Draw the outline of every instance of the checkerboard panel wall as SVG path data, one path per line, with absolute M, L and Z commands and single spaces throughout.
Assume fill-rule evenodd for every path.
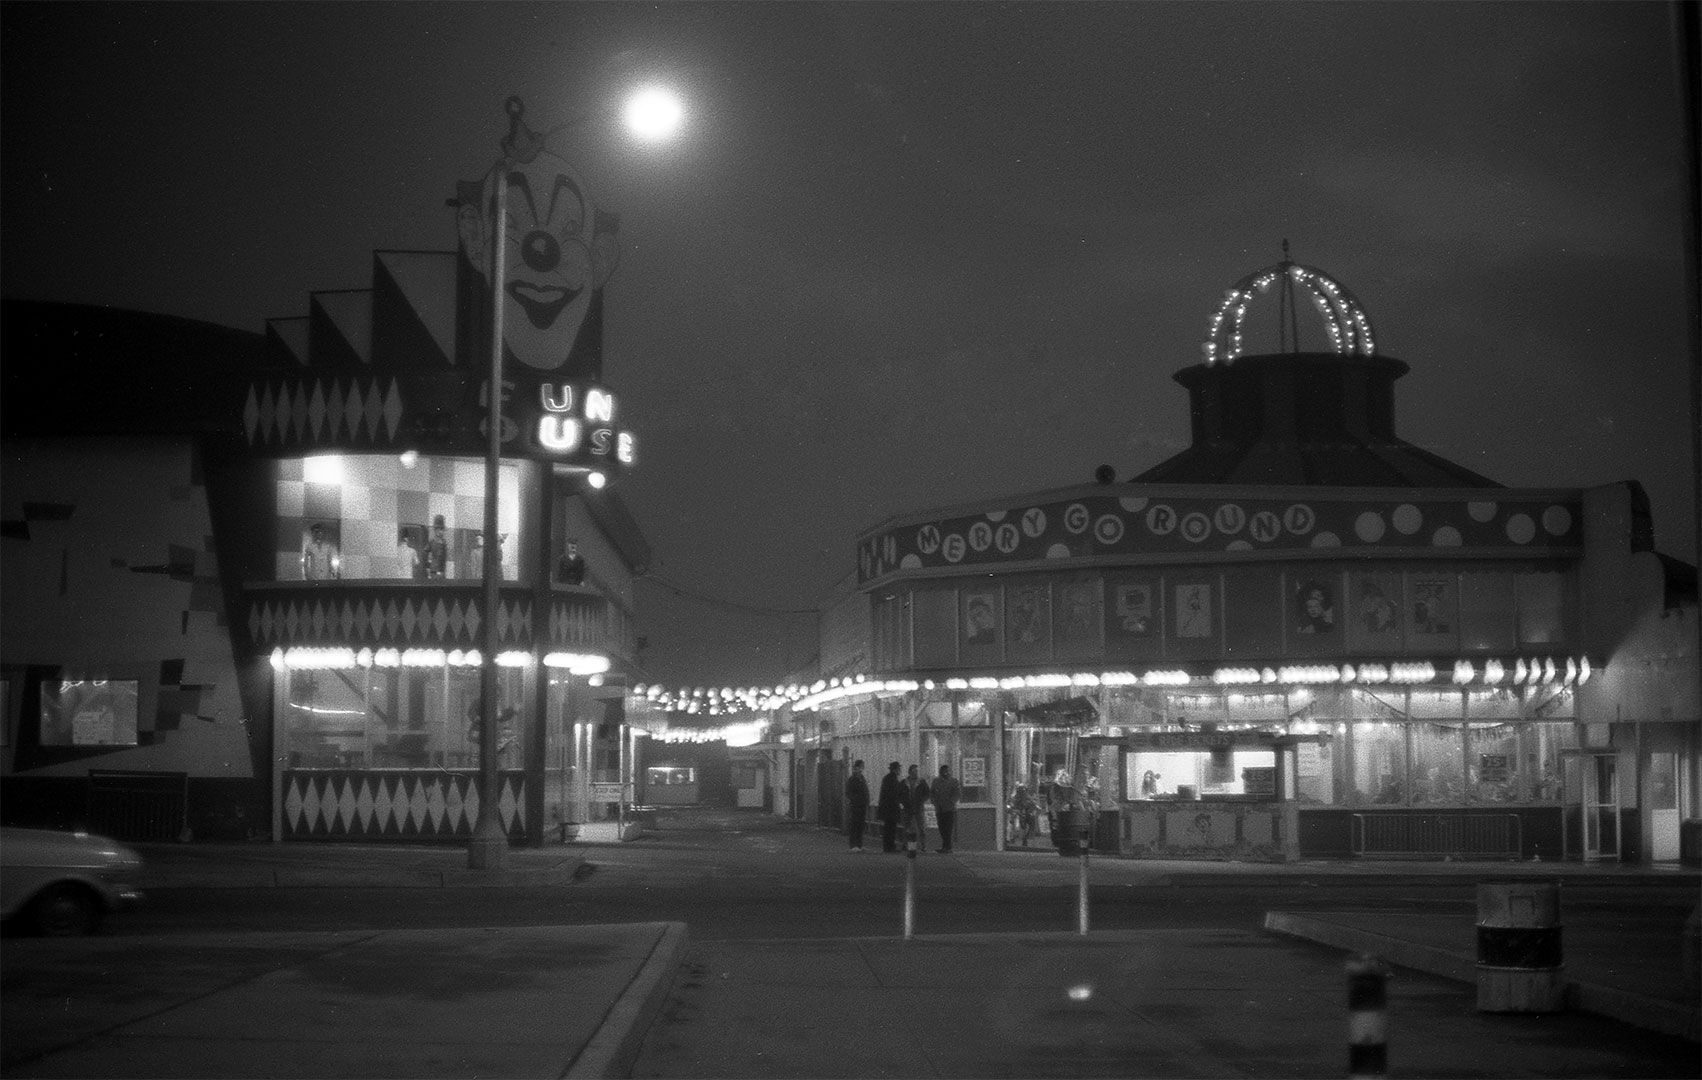
M 454 459 L 422 459 L 412 468 L 404 467 L 394 454 L 348 456 L 343 459 L 343 483 L 333 484 L 306 481 L 301 460 L 280 462 L 276 501 L 278 524 L 275 554 L 277 580 L 300 580 L 301 542 L 306 529 L 315 521 L 325 522 L 339 546 L 344 579 L 409 578 L 412 572 L 412 555 L 398 552 L 399 533 L 405 525 L 429 526 L 441 515 L 449 529 L 469 532 L 483 529 L 483 462 Z M 519 535 L 518 472 L 507 465 L 499 471 L 500 531 L 511 538 Z M 516 546 L 510 541 L 503 544 L 504 578 L 518 578 Z

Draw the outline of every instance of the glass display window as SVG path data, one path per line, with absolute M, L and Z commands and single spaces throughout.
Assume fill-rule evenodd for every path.
M 1522 723 L 1470 724 L 1467 763 L 1467 774 L 1471 801 L 1482 803 L 1531 801 L 1533 776 L 1529 766 L 1538 760 L 1531 745 L 1533 725 Z
M 286 670 L 276 681 L 279 748 L 289 768 L 472 768 L 480 765 L 480 670 L 475 667 L 442 665 L 431 667 L 389 667 Z M 526 735 L 522 671 L 515 668 L 499 668 L 498 765 L 505 770 L 522 767 Z
M 1406 736 L 1406 725 L 1388 721 L 1371 721 L 1351 724 L 1353 784 L 1351 791 L 1354 801 L 1375 805 L 1402 805 L 1408 801 Z
M 279 461 L 274 503 L 277 525 L 276 580 L 481 580 L 483 567 L 484 462 L 479 458 L 416 457 L 407 465 L 395 454 L 318 455 Z M 517 580 L 521 512 L 518 463 L 504 463 L 498 470 L 498 530 L 504 580 Z
M 138 744 L 138 718 L 139 682 L 135 680 L 91 679 L 71 679 L 43 683 L 40 704 L 40 743 L 45 746 L 134 746 Z
M 1467 802 L 1464 764 L 1465 746 L 1465 724 L 1416 723 L 1410 725 L 1409 800 L 1413 805 L 1438 804 L 1455 805 Z
M 1296 800 L 1303 803 L 1322 805 L 1334 805 L 1342 785 L 1340 770 L 1345 767 L 1345 755 L 1340 749 L 1345 743 L 1347 725 L 1334 725 L 1333 739 L 1315 743 L 1308 742 L 1296 744 Z
M 965 730 L 960 729 L 958 735 L 958 758 L 957 773 L 963 786 L 962 801 L 966 803 L 989 803 L 993 798 L 991 771 L 993 764 L 993 733 L 988 727 Z
M 698 783 L 696 766 L 676 765 L 647 766 L 646 773 L 646 782 L 648 786 L 655 787 L 682 786 Z

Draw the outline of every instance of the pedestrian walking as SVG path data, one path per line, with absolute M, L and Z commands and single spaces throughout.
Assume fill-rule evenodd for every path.
M 913 764 L 908 767 L 908 772 L 900 787 L 900 800 L 903 813 L 903 823 L 907 836 L 914 836 L 917 852 L 926 852 L 925 812 L 929 799 L 929 785 L 919 775 L 918 766 Z
M 862 853 L 870 796 L 870 792 L 864 773 L 864 761 L 858 760 L 853 763 L 851 774 L 845 784 L 847 826 L 850 850 Z
M 900 797 L 900 761 L 889 762 L 888 772 L 882 779 L 877 807 L 877 816 L 882 823 L 883 851 L 892 852 L 897 850 L 897 834 L 902 814 L 902 805 Z
M 1013 839 L 1020 839 L 1022 847 L 1027 847 L 1029 840 L 1038 833 L 1039 805 L 1023 784 L 1016 786 L 1010 806 L 1010 811 L 1013 818 L 1014 832 Z
M 939 835 L 939 853 L 948 853 L 952 851 L 955 835 L 955 822 L 961 790 L 961 782 L 951 774 L 950 766 L 942 764 L 939 768 L 938 777 L 929 787 L 930 798 L 935 808 Z

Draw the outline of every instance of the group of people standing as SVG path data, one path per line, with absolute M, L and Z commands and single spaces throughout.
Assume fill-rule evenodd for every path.
M 956 816 L 962 787 L 948 765 L 941 765 L 937 776 L 932 783 L 920 777 L 918 765 L 911 764 L 906 775 L 900 776 L 901 762 L 893 761 L 882 779 L 876 806 L 884 852 L 898 852 L 900 829 L 908 837 L 913 837 L 917 852 L 926 851 L 926 807 L 932 803 L 936 814 L 940 853 L 950 853 L 956 836 Z M 856 760 L 845 786 L 848 837 L 851 850 L 862 852 L 871 798 L 863 761 Z

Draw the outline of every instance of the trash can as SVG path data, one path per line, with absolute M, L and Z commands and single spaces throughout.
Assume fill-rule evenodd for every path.
M 1089 843 L 1090 815 L 1080 810 L 1066 809 L 1055 812 L 1052 816 L 1053 828 L 1052 838 L 1061 856 L 1079 856 Z
M 1478 918 L 1477 977 L 1479 1011 L 1503 1013 L 1547 1013 L 1564 1011 L 1565 987 L 1558 884 L 1479 884 L 1477 891 Z

